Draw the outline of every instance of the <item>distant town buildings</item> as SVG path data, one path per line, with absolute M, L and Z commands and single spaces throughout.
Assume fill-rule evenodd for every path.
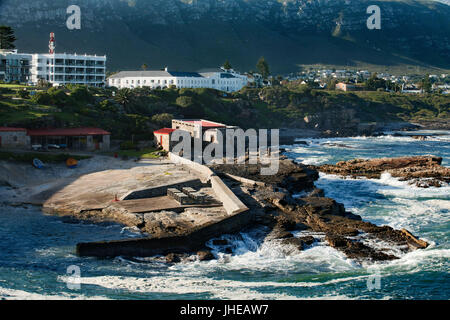
M 108 78 L 108 85 L 119 88 L 138 88 L 142 87 L 157 88 L 167 88 L 173 86 L 177 88 L 210 88 L 228 92 L 240 91 L 248 82 L 247 76 L 238 73 L 231 70 L 224 70 L 213 72 L 185 72 L 169 71 L 167 67 L 164 71 L 123 71 L 113 75 Z
M 336 90 L 346 91 L 354 91 L 356 90 L 356 86 L 354 84 L 344 83 L 345 82 L 341 82 L 336 84 Z

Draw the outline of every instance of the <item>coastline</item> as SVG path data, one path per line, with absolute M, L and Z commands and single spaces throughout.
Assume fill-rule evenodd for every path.
M 406 228 L 430 244 L 427 249 L 401 253 L 399 259 L 383 262 L 370 262 L 364 259 L 362 263 L 355 259 L 347 258 L 342 252 L 331 247 L 320 232 L 306 231 L 288 231 L 294 236 L 283 239 L 274 239 L 275 233 L 268 237 L 271 227 L 256 227 L 255 223 L 237 233 L 213 237 L 206 245 L 216 259 L 202 262 L 196 253 L 157 256 L 153 258 L 135 258 L 123 256 L 112 259 L 88 259 L 74 255 L 75 243 L 82 242 L 135 238 L 140 239 L 142 235 L 137 229 L 122 227 L 116 223 L 88 222 L 39 214 L 35 208 L 3 207 L 4 226 L 9 234 L 13 229 L 23 241 L 13 245 L 6 243 L 19 254 L 24 250 L 23 263 L 26 267 L 31 259 L 35 262 L 50 260 L 57 269 L 45 283 L 38 284 L 50 295 L 66 294 L 64 288 L 57 292 L 48 287 L 57 276 L 62 281 L 67 265 L 76 264 L 82 266 L 82 293 L 87 297 L 94 296 L 114 298 L 118 289 L 126 297 L 146 297 L 153 300 L 161 295 L 172 298 L 204 299 L 202 292 L 207 292 L 214 298 L 249 298 L 262 297 L 266 299 L 293 298 L 319 298 L 332 299 L 337 297 L 370 299 L 397 296 L 407 297 L 438 298 L 433 281 L 447 273 L 443 268 L 448 258 L 448 242 L 441 226 L 445 213 L 442 208 L 445 204 L 444 189 L 419 189 L 399 182 L 395 179 L 345 179 L 323 174 L 314 185 L 325 190 L 327 196 L 345 204 L 346 209 L 378 225 L 388 225 L 398 230 Z M 368 291 L 363 289 L 366 281 L 378 268 L 382 274 L 381 290 Z M 401 141 L 412 146 L 434 143 L 432 139 L 424 142 L 392 136 L 385 141 L 397 145 Z M 375 202 L 385 191 L 388 196 L 386 200 L 387 212 L 383 216 L 373 215 L 380 203 Z M 345 140 L 344 144 L 365 143 L 370 140 L 383 142 L 382 138 Z M 148 286 L 144 281 L 150 272 L 160 287 Z M 24 298 L 30 292 L 43 292 L 27 286 L 26 290 L 19 286 L 12 288 L 22 290 Z M 4 260 L 5 277 L 17 277 L 13 271 L 8 271 L 8 260 Z M 43 225 L 37 230 L 30 229 L 29 222 L 34 225 L 39 220 Z M 265 295 L 254 288 L 253 278 L 266 293 Z M 54 243 L 52 234 L 69 239 Z M 27 238 L 42 233 L 42 238 L 33 240 L 32 245 Z M 313 152 L 319 147 L 316 143 L 304 148 Z M 397 207 L 391 207 L 393 197 L 400 197 Z M 3 293 L 15 295 L 5 283 Z M 216 281 L 214 275 L 218 272 L 223 275 L 223 281 Z M 177 290 L 180 282 L 187 284 L 184 290 Z M 259 282 L 261 277 L 269 277 L 271 282 Z M 38 277 L 46 279 L 48 271 L 44 266 L 45 273 Z M 320 149 L 336 150 L 336 147 L 327 146 Z M 430 267 L 437 272 L 435 276 L 429 273 Z M 349 154 L 357 150 L 344 148 Z M 417 196 L 420 201 L 406 200 Z M 20 222 L 14 219 L 18 213 L 21 217 Z M 401 249 L 392 248 L 395 255 Z M 6 249 L 4 259 L 10 259 Z M 101 275 L 96 271 L 99 267 L 103 270 Z M 284 238 L 288 233 L 277 233 Z M 433 226 L 440 227 L 431 233 Z M 381 193 L 374 192 L 382 186 Z M 135 284 L 140 286 L 137 290 L 133 289 Z M 385 291 L 388 286 L 392 294 Z M 310 236 L 316 239 L 312 244 Z M 272 282 L 278 285 L 273 289 Z M 237 286 L 243 289 L 236 292 Z M 136 166 L 131 160 L 129 165 Z M 203 286 L 197 283 L 201 279 Z

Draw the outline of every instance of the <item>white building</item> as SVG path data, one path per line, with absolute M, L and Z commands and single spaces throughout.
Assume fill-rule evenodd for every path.
M 31 56 L 27 54 L 20 54 L 15 50 L 3 49 L 5 50 L 0 49 L 0 81 L 11 82 L 15 81 L 24 82 L 29 82 L 31 76 L 30 72 L 31 62 Z
M 40 79 L 45 80 L 54 85 L 79 84 L 94 86 L 104 86 L 106 77 L 106 56 L 68 54 L 64 53 L 46 54 L 31 54 L 19 53 L 15 50 L 6 51 L 4 50 L 0 52 L 0 80 L 8 82 L 16 81 L 36 85 Z
M 231 71 L 205 72 L 179 72 L 169 71 L 167 68 L 163 71 L 123 71 L 113 75 L 108 78 L 108 85 L 112 87 L 123 88 L 136 88 L 140 87 L 159 88 L 165 88 L 173 86 L 179 88 L 210 88 L 228 92 L 240 91 L 248 82 L 247 76 Z
M 32 54 L 31 81 L 32 84 L 37 84 L 40 79 L 46 80 L 54 85 L 77 84 L 101 87 L 105 85 L 106 73 L 106 56 L 86 55 L 59 53 L 53 54 Z

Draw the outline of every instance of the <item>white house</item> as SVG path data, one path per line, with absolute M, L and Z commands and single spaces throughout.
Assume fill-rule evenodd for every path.
M 113 75 L 108 78 L 108 85 L 112 87 L 123 88 L 136 88 L 140 87 L 159 88 L 166 88 L 172 86 L 179 88 L 210 88 L 228 92 L 240 91 L 248 82 L 247 76 L 231 71 L 205 72 L 183 72 L 169 71 L 167 67 L 164 71 L 122 71 Z

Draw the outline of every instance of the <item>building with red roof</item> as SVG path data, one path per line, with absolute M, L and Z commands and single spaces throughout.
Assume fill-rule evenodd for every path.
M 0 127 L 0 148 L 21 148 L 29 146 L 30 142 L 29 136 L 27 136 L 27 131 L 25 128 L 7 127 Z
M 155 131 L 154 130 L 155 144 L 160 146 L 166 151 L 170 151 L 172 146 L 171 139 L 171 134 L 177 129 L 167 128 L 163 128 Z
M 31 145 L 44 146 L 52 145 L 53 146 L 57 146 L 74 150 L 84 150 L 88 151 L 101 150 L 109 150 L 110 146 L 110 137 L 111 133 L 99 128 L 84 127 L 80 128 L 57 128 L 35 129 L 30 129 L 26 131 L 31 140 Z

